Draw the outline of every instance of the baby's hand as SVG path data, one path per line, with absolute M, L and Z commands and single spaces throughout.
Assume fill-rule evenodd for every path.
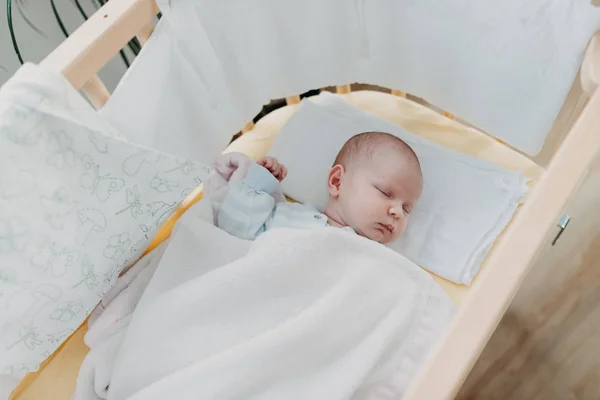
M 258 161 L 258 165 L 260 165 L 267 169 L 279 182 L 283 181 L 287 175 L 287 168 L 276 159 L 277 158 L 267 156 Z

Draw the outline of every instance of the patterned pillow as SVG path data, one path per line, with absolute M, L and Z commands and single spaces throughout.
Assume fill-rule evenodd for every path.
M 105 123 L 78 93 L 61 77 L 32 65 L 25 65 L 0 91 L 0 373 L 19 380 L 26 372 L 35 370 L 83 321 L 113 284 L 122 269 L 140 256 L 161 224 L 189 192 L 200 184 L 207 171 L 206 167 L 189 161 L 137 146 L 120 139 L 114 129 Z

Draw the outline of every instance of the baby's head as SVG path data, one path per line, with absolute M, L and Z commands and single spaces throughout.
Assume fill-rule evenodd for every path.
M 408 217 L 422 192 L 422 173 L 419 161 L 411 147 L 395 136 L 380 132 L 366 132 L 356 135 L 347 141 L 338 154 L 328 177 L 329 200 L 325 212 L 335 225 L 351 227 L 360 235 L 381 243 L 390 243 L 406 230 Z

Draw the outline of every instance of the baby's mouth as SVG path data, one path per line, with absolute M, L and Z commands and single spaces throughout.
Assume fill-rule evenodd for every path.
M 387 224 L 379 223 L 380 227 L 382 227 L 384 231 L 385 231 L 391 234 L 394 232 L 395 228 L 395 226 L 391 224 Z

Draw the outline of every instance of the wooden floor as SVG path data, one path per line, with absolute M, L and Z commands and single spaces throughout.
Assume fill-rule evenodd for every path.
M 557 244 L 540 257 L 532 269 L 457 397 L 462 400 L 469 399 L 551 400 L 600 399 L 600 162 L 594 168 L 567 210 L 572 218 L 572 222 Z

